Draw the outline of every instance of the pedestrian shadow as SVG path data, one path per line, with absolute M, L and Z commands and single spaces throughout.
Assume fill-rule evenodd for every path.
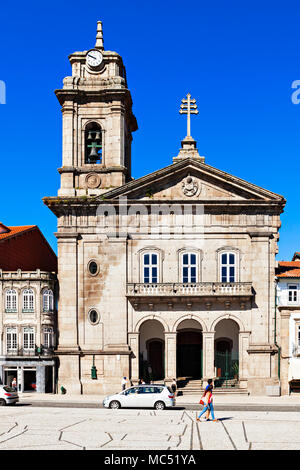
M 224 417 L 222 418 L 218 418 L 218 421 L 222 421 L 231 420 L 234 418 L 232 417 Z

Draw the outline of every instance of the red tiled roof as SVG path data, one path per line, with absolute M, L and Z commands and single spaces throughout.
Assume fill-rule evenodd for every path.
M 279 261 L 278 263 L 279 267 L 289 267 L 294 268 L 292 267 L 296 268 L 299 267 L 300 269 L 300 261 Z
M 15 226 L 7 227 L 2 225 L 4 224 L 1 224 L 1 226 L 6 228 L 9 230 L 7 231 L 0 232 L 0 241 L 5 240 L 12 237 L 16 236 L 16 235 L 34 228 L 35 227 L 37 227 L 35 225 L 25 226 Z
M 294 278 L 299 277 L 300 279 L 300 268 L 296 269 L 289 270 L 277 275 L 277 277 L 284 278 Z
M 37 269 L 52 272 L 52 271 L 57 272 L 57 258 L 49 244 L 39 229 L 37 225 L 20 226 L 8 227 L 1 223 L 0 224 L 0 268 L 4 271 L 14 271 L 18 269 L 33 271 Z

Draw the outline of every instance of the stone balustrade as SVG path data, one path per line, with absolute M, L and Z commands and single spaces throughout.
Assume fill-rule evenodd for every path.
M 57 274 L 44 271 L 37 270 L 35 271 L 23 271 L 20 269 L 16 271 L 4 271 L 0 269 L 0 280 L 43 280 L 47 281 L 50 280 L 54 280 L 56 279 L 56 275 Z
M 212 282 L 201 282 L 197 283 L 127 283 L 127 297 L 150 297 L 152 296 L 156 297 L 163 296 L 195 296 L 199 297 L 216 296 L 241 296 L 248 297 L 253 295 L 251 282 L 236 282 L 232 283 Z

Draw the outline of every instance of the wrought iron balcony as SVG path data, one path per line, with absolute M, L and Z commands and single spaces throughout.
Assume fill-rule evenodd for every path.
M 197 283 L 127 283 L 127 297 L 131 298 L 144 297 L 148 298 L 151 297 L 201 297 L 243 297 L 248 298 L 253 295 L 252 284 L 251 282 L 236 282 L 232 283 L 214 282 L 201 282 Z

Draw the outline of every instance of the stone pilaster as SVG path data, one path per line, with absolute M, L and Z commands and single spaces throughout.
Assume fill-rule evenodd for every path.
M 131 357 L 131 377 L 130 377 L 133 383 L 137 383 L 139 378 L 139 333 L 129 333 L 128 336 L 128 340 L 129 346 L 132 352 Z
M 250 332 L 240 332 L 239 335 L 239 377 L 240 387 L 243 388 L 247 388 L 247 383 L 249 375 L 248 366 L 249 356 L 248 352 L 250 339 Z
M 203 332 L 203 356 L 202 360 L 203 368 L 203 379 L 206 380 L 215 376 L 214 359 L 214 332 Z
M 177 347 L 176 343 L 177 333 L 175 332 L 169 333 L 171 332 L 165 332 L 165 379 L 166 383 L 171 382 L 173 378 L 176 378 L 177 369 L 176 362 L 176 347 Z
M 290 317 L 291 313 L 290 310 L 284 309 L 280 310 L 280 334 L 281 342 L 280 340 L 281 352 L 281 356 L 280 360 L 281 364 L 280 367 L 280 375 L 281 395 L 289 395 L 289 383 L 288 379 L 289 371 L 289 331 Z
M 78 342 L 77 301 L 77 234 L 57 234 L 58 242 L 58 274 L 60 290 L 58 309 L 59 339 L 58 350 L 78 351 Z

